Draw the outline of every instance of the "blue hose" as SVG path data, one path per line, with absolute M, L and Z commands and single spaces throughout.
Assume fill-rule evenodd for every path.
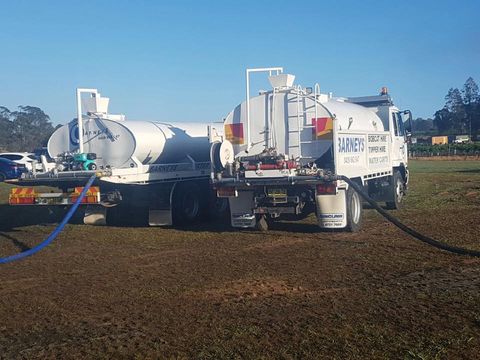
M 34 247 L 28 250 L 8 257 L 0 258 L 0 264 L 3 264 L 19 260 L 28 256 L 32 255 L 36 253 L 53 242 L 58 235 L 63 229 L 75 212 L 89 189 L 93 183 L 97 175 L 92 175 L 92 176 L 84 187 L 80 195 L 76 201 L 69 210 L 63 219 L 53 232 L 49 235 L 47 239 L 42 242 Z

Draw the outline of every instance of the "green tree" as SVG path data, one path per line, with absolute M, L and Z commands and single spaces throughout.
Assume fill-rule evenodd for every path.
M 10 111 L 5 107 L 0 106 L 0 151 L 3 151 L 9 149 L 11 142 L 11 136 L 13 128 L 13 124 L 10 118 Z
M 445 105 L 451 115 L 451 130 L 456 133 L 465 133 L 467 128 L 466 121 L 466 115 L 465 106 L 463 100 L 462 94 L 458 88 L 451 88 L 445 97 L 446 103 Z
M 438 129 L 440 133 L 446 133 L 450 132 L 453 126 L 453 117 L 451 112 L 445 107 L 435 112 L 433 121 L 435 125 Z
M 51 123 L 48 115 L 43 112 L 40 108 L 29 106 L 18 106 L 19 111 L 10 112 L 9 114 L 11 125 L 11 129 L 9 133 L 10 141 L 7 145 L 8 151 L 32 151 L 38 147 L 44 146 L 54 129 Z
M 480 95 L 478 86 L 472 77 L 469 77 L 466 81 L 462 90 L 462 95 L 465 112 L 465 118 L 468 132 L 471 134 L 473 133 L 477 133 L 480 127 Z
M 466 106 L 462 92 L 457 88 L 450 88 L 445 98 L 445 104 L 443 108 L 435 113 L 434 118 L 434 124 L 442 134 L 464 134 L 468 132 L 470 125 L 470 121 L 466 111 L 471 111 L 475 107 L 475 103 L 472 105 Z M 465 95 L 466 92 L 470 98 L 474 99 L 475 90 L 473 86 L 463 90 Z
M 0 151 L 32 151 L 36 148 L 46 145 L 48 139 L 55 129 L 53 127 L 49 117 L 44 111 L 37 107 L 29 106 L 19 106 L 17 111 L 12 112 L 5 107 L 0 106 Z
M 426 119 L 420 118 L 418 118 L 412 121 L 412 130 L 414 134 L 433 132 L 437 131 L 436 130 L 436 126 L 435 128 L 434 121 L 430 118 Z

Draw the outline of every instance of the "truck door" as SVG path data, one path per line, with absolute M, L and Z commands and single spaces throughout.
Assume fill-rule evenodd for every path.
M 407 162 L 407 143 L 405 127 L 403 122 L 402 113 L 393 110 L 392 115 L 392 125 L 393 130 L 392 150 L 392 158 L 393 166 L 397 166 L 401 163 L 406 164 Z

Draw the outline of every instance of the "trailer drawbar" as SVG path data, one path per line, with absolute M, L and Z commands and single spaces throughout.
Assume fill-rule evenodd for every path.
M 336 176 L 336 180 L 343 180 L 350 186 L 357 191 L 359 195 L 386 219 L 403 231 L 420 241 L 437 248 L 446 251 L 461 255 L 465 255 L 475 257 L 480 257 L 480 251 L 473 250 L 449 245 L 424 235 L 409 227 L 404 224 L 381 207 L 366 193 L 360 185 L 345 176 Z M 97 175 L 92 175 L 84 187 L 82 192 L 76 201 L 69 210 L 63 219 L 51 234 L 44 241 L 32 248 L 26 251 L 0 259 L 0 264 L 4 264 L 22 259 L 38 252 L 53 242 L 71 218 L 86 195 L 88 190 L 92 185 Z

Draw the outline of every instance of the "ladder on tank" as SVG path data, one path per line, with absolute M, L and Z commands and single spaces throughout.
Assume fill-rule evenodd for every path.
M 315 142 L 315 140 L 301 140 L 303 129 L 312 129 L 316 127 L 313 124 L 309 125 L 307 123 L 307 113 L 311 112 L 306 110 L 306 106 L 305 99 L 310 97 L 308 92 L 299 85 L 298 86 L 294 87 L 297 96 L 296 101 L 296 116 L 295 114 L 297 129 L 292 131 L 289 130 L 289 133 L 297 133 L 297 145 L 288 145 L 289 149 L 291 148 L 298 148 L 299 155 L 297 158 L 298 160 L 303 159 L 315 159 L 311 156 L 302 156 L 302 144 L 311 144 Z M 313 101 L 314 103 L 314 119 L 318 119 L 318 98 L 320 94 L 320 87 L 317 82 L 314 87 Z M 301 105 L 303 99 L 303 107 Z

